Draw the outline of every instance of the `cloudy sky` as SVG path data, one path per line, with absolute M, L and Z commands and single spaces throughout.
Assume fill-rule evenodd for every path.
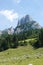
M 15 28 L 17 24 L 18 20 L 19 19 L 27 14 L 28 14 L 36 21 L 42 26 L 43 26 L 43 0 L 0 0 L 0 30 L 2 30 L 8 28 L 12 26 Z

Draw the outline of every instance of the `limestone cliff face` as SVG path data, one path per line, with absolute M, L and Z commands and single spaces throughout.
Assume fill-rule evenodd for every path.
M 14 32 L 14 28 L 12 27 L 9 28 L 2 31 L 2 34 L 11 34 L 11 36 Z
M 25 15 L 27 16 L 21 18 L 18 22 L 17 27 L 15 29 L 15 33 L 19 33 L 25 31 L 27 31 L 31 29 L 35 29 L 38 28 L 36 29 L 40 28 L 40 27 L 39 23 L 38 23 L 32 19 L 29 15 Z

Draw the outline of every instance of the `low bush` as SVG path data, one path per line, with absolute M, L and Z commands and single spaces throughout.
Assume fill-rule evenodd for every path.
M 19 46 L 26 46 L 27 44 L 27 43 L 24 39 L 24 41 L 19 42 Z
M 36 40 L 30 40 L 29 43 L 31 45 L 35 48 L 39 48 L 40 46 L 38 39 L 34 39 Z

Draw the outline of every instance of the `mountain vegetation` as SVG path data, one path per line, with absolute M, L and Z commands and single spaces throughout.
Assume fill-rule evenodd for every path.
M 28 43 L 34 47 L 35 48 L 43 47 L 43 28 L 41 28 L 41 26 L 28 15 L 24 16 L 26 17 L 21 18 L 18 22 L 17 27 L 15 29 L 13 28 L 12 27 L 3 31 L 2 32 L 1 36 L 0 37 L 0 51 L 3 51 L 10 48 L 17 48 L 19 46 L 27 46 L 28 45 L 26 39 L 31 39 Z M 35 40 L 32 40 L 33 39 Z M 19 43 L 19 41 L 20 41 L 20 42 Z M 22 41 L 23 41 L 23 42 L 22 43 Z

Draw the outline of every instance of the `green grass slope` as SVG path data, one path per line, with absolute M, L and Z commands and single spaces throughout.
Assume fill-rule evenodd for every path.
M 27 46 L 22 46 L 15 49 L 9 49 L 5 51 L 1 52 L 0 53 L 0 65 L 30 65 L 28 64 L 37 65 L 43 65 L 43 48 L 35 49 L 31 46 L 29 45 Z

